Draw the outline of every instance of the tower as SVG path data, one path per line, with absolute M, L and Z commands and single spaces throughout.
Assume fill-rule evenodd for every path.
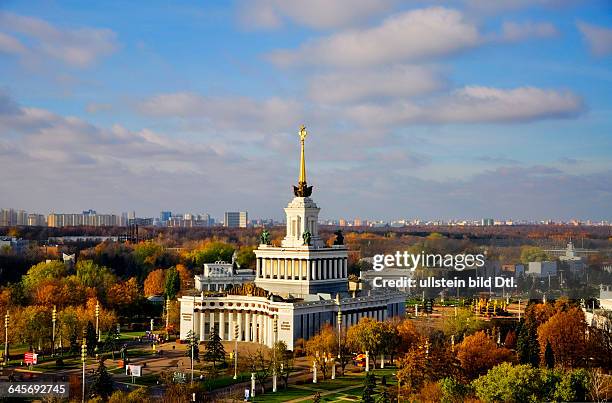
M 305 140 L 308 134 L 303 125 L 299 130 L 300 144 L 300 156 L 298 186 L 293 186 L 294 198 L 290 201 L 285 209 L 286 219 L 286 234 L 279 247 L 270 245 L 263 242 L 255 252 L 257 259 L 257 268 L 256 285 L 275 293 L 303 297 L 310 294 L 323 293 L 333 294 L 347 290 L 348 251 L 343 244 L 327 247 L 319 235 L 318 228 L 318 216 L 320 209 L 311 198 L 313 187 L 307 184 L 305 156 Z

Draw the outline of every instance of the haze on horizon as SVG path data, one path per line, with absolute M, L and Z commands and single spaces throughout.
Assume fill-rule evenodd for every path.
M 280 217 L 298 176 L 299 126 L 304 123 L 309 129 L 306 151 L 308 178 L 323 218 L 354 217 L 383 219 L 416 218 L 612 219 L 612 6 L 608 1 L 541 0 L 531 1 L 497 0 L 423 1 L 373 0 L 248 0 L 232 2 L 134 3 L 111 1 L 94 4 L 62 1 L 0 3 L 0 205 L 35 212 L 78 212 L 91 208 L 101 213 L 137 210 L 138 216 L 157 216 L 160 210 L 211 214 L 220 218 L 224 211 L 248 210 L 251 217 Z

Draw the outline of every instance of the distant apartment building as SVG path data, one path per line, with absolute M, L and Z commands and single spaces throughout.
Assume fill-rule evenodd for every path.
M 47 226 L 52 227 L 88 226 L 100 227 L 101 226 L 118 226 L 122 225 L 122 220 L 120 216 L 112 214 L 98 214 L 92 210 L 83 212 L 82 214 L 62 214 L 52 213 L 47 216 Z
M 163 226 L 164 224 L 164 223 L 168 222 L 172 216 L 172 212 L 170 211 L 161 211 L 160 216 L 160 220 L 162 223 Z
M 495 220 L 492 218 L 482 218 L 481 221 L 481 225 L 484 226 L 492 226 L 495 224 Z
M 526 274 L 531 275 L 537 277 L 542 277 L 553 276 L 557 275 L 557 261 L 542 261 L 540 262 L 529 262 L 528 267 Z
M 0 210 L 0 226 L 9 226 L 28 225 L 27 220 L 28 214 L 23 210 L 17 210 L 11 208 L 5 209 Z
M 212 226 L 213 222 L 209 214 L 194 214 L 188 213 L 186 214 L 178 214 L 170 216 L 165 222 L 161 224 L 170 227 L 207 227 Z
M 246 228 L 248 221 L 248 212 L 244 211 L 240 212 L 225 212 L 224 219 L 224 226 L 231 228 Z
M 32 213 L 33 214 L 28 214 L 27 223 L 28 226 L 45 226 L 47 225 L 46 218 L 44 215 L 40 214 L 36 214 Z

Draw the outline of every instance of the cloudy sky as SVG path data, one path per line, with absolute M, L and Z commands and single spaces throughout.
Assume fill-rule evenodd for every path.
M 612 219 L 612 6 L 609 1 L 549 0 L 405 0 L 249 0 L 233 2 L 162 2 L 0 1 L 0 206 L 39 212 L 74 212 L 91 208 L 103 213 L 135 210 L 139 216 L 157 216 L 160 210 L 210 213 L 219 218 L 225 210 L 248 210 L 251 217 L 280 217 L 297 179 L 298 125 L 308 126 L 307 154 L 308 174 L 323 218 L 418 218 Z

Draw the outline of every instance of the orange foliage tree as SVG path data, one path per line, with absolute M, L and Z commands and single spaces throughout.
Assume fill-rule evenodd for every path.
M 457 357 L 466 376 L 470 379 L 474 379 L 481 375 L 485 374 L 488 370 L 505 361 L 510 361 L 512 357 L 511 351 L 505 348 L 498 348 L 496 344 L 491 340 L 487 336 L 482 330 L 465 338 L 457 347 Z
M 161 295 L 164 293 L 165 281 L 165 271 L 162 269 L 157 269 L 150 272 L 146 278 L 144 282 L 144 296 Z
M 582 366 L 586 355 L 587 347 L 586 331 L 587 327 L 585 320 L 584 313 L 578 308 L 574 307 L 566 311 L 558 312 L 538 328 L 538 341 L 540 345 L 541 361 L 544 362 L 544 354 L 547 343 L 550 343 L 554 356 L 555 365 L 565 368 L 573 368 Z

